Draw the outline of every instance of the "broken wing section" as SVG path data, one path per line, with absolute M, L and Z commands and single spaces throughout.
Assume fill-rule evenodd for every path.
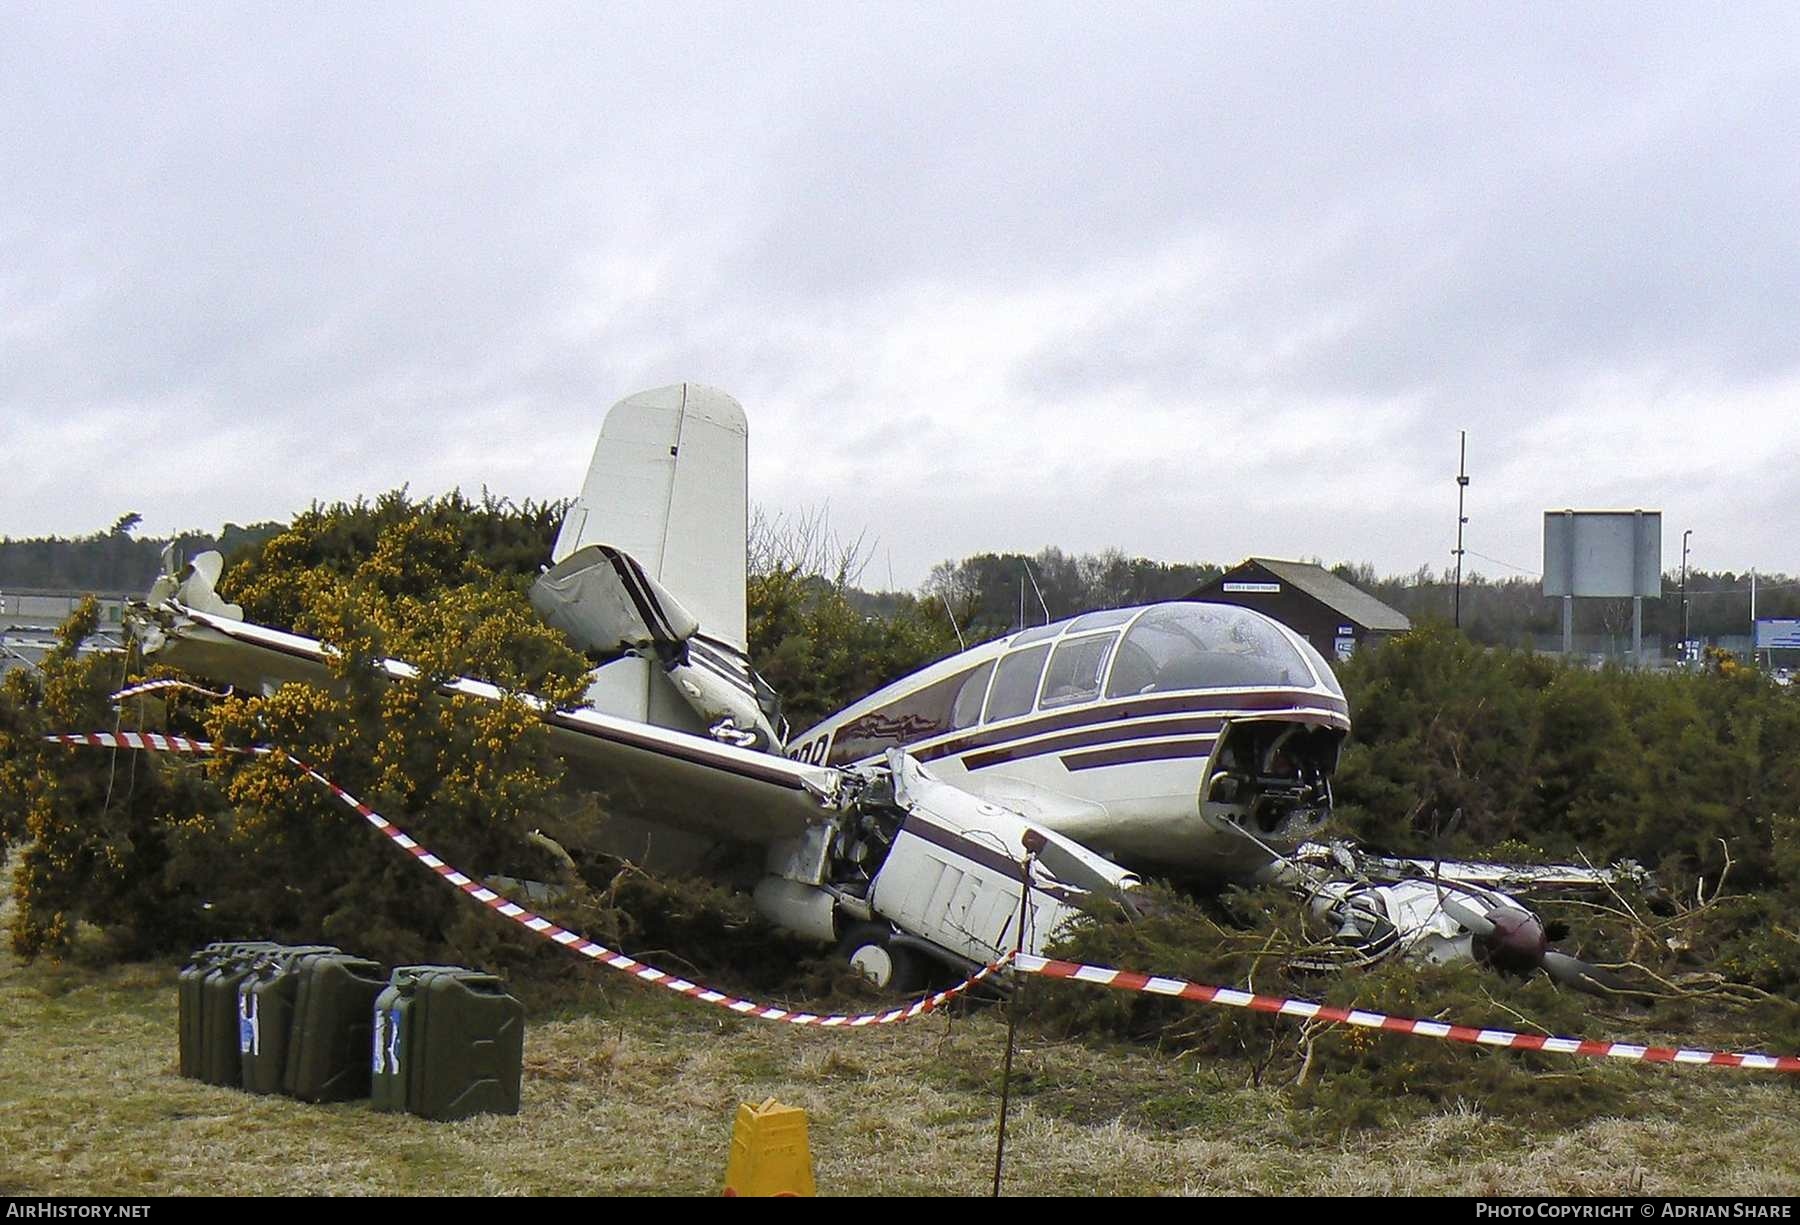
M 530 592 L 531 603 L 548 624 L 565 632 L 578 646 L 607 655 L 652 654 L 665 660 L 676 657 L 699 628 L 699 620 L 648 574 L 632 556 L 608 545 L 587 545 L 566 557 L 536 580 Z
M 610 815 L 716 840 L 761 845 L 797 836 L 812 824 L 829 819 L 837 801 L 841 775 L 835 770 L 811 767 L 690 734 L 588 710 L 564 711 L 527 695 L 548 726 L 556 749 L 581 787 L 597 794 Z M 158 605 L 133 605 L 130 619 L 148 658 L 255 692 L 292 682 L 329 684 L 333 648 L 316 640 L 212 614 L 170 599 Z M 455 677 L 440 684 L 440 691 L 498 701 L 503 693 L 490 683 Z M 375 665 L 389 679 L 415 678 L 418 670 L 403 661 L 387 659 Z
M 779 752 L 782 739 L 779 710 L 773 691 L 754 674 L 742 649 L 702 631 L 699 620 L 627 553 L 607 545 L 584 545 L 538 578 L 530 592 L 530 601 L 547 623 L 567 634 L 580 647 L 611 659 L 594 674 L 588 694 L 595 707 L 660 725 L 707 731 L 713 738 L 742 747 Z M 688 707 L 675 719 L 657 703 L 671 689 Z M 669 684 L 656 681 L 655 668 L 663 670 Z

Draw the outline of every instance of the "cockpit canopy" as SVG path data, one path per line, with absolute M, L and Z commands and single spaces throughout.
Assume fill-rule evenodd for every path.
M 1099 611 L 1021 632 L 972 660 L 945 661 L 927 684 L 907 683 L 898 695 L 885 690 L 858 706 L 832 740 L 828 761 L 843 765 L 899 744 L 910 744 L 942 734 L 1087 702 L 1165 692 L 1217 689 L 1322 689 L 1341 699 L 1343 693 L 1327 662 L 1302 638 L 1259 613 L 1230 605 L 1184 602 L 1129 609 Z M 823 757 L 824 739 L 816 747 Z
M 1107 698 L 1151 692 L 1231 687 L 1285 687 L 1311 689 L 1322 684 L 1339 697 L 1343 694 L 1329 666 L 1302 638 L 1285 634 L 1272 622 L 1257 613 L 1227 605 L 1184 603 L 1159 605 L 1146 610 L 1126 631 L 1106 684 Z

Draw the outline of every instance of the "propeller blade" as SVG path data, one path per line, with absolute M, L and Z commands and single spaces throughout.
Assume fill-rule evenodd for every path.
M 1590 964 L 1570 955 L 1551 950 L 1544 953 L 1541 966 L 1551 978 L 1559 984 L 1596 995 L 1610 995 L 1626 989 L 1626 984 L 1616 976 L 1600 967 Z
M 206 551 L 195 557 L 190 564 L 191 573 L 174 591 L 174 597 L 189 608 L 234 620 L 243 620 L 242 607 L 225 601 L 216 594 L 216 584 L 223 571 L 223 558 L 217 551 Z
M 207 550 L 194 557 L 191 564 L 196 574 L 202 576 L 207 587 L 215 589 L 223 569 L 223 557 L 218 551 Z
M 1496 930 L 1495 924 L 1487 914 L 1477 910 L 1449 894 L 1445 894 L 1438 903 L 1443 911 L 1477 937 L 1491 937 Z

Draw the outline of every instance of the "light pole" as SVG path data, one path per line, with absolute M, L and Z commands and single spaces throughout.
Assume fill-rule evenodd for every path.
M 1683 532 L 1682 545 L 1681 586 L 1681 599 L 1682 651 L 1684 660 L 1689 656 L 1689 627 L 1687 585 L 1687 566 L 1689 547 L 1689 539 L 1692 534 L 1692 529 L 1688 529 Z
M 1458 512 L 1457 546 L 1454 551 L 1456 559 L 1453 625 L 1460 629 L 1460 593 L 1464 550 L 1463 545 L 1463 530 L 1468 520 L 1464 513 L 1464 498 L 1466 489 L 1470 482 L 1466 470 L 1466 431 L 1459 431 L 1459 437 Z

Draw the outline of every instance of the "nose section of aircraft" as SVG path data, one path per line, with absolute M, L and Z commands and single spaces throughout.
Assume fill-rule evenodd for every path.
M 1480 961 L 1500 971 L 1520 975 L 1529 975 L 1542 964 L 1547 945 L 1546 933 L 1539 917 L 1524 911 L 1497 907 L 1487 915 L 1492 929 L 1473 935 L 1473 950 Z

